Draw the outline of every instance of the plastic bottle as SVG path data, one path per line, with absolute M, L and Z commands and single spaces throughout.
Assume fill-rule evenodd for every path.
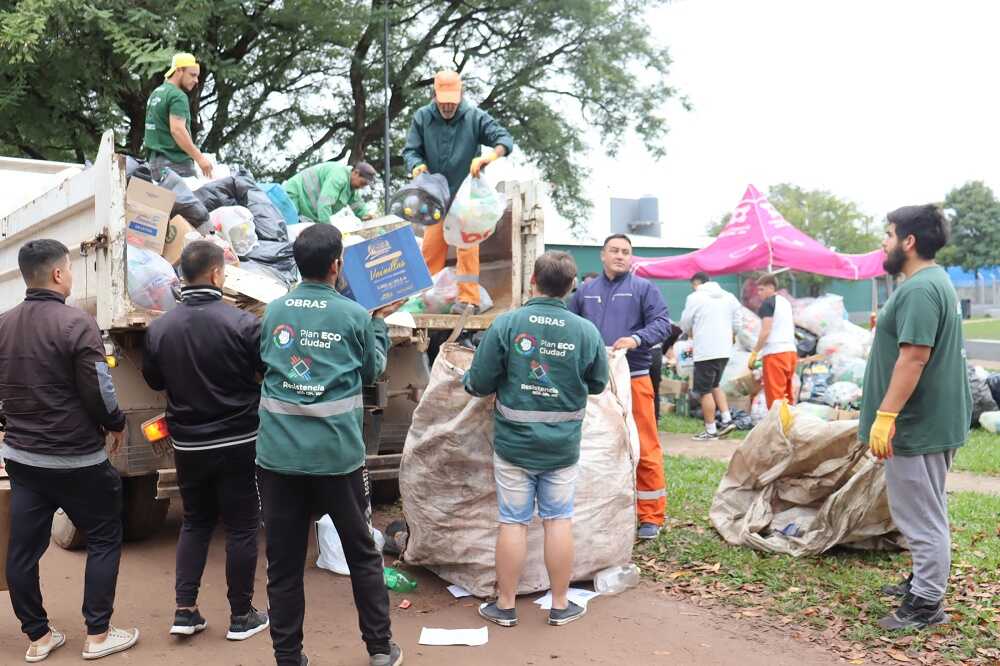
M 640 577 L 639 570 L 635 564 L 631 564 L 607 568 L 599 572 L 594 576 L 593 583 L 595 591 L 603 595 L 611 595 L 618 594 L 629 588 L 638 585 Z
M 388 567 L 383 568 L 384 583 L 388 589 L 398 592 L 408 592 L 414 590 L 417 586 L 417 582 L 410 579 L 403 573 L 394 568 Z

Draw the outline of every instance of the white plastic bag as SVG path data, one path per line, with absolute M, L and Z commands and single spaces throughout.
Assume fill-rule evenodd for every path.
M 229 242 L 238 256 L 245 256 L 260 244 L 256 232 L 253 215 L 250 210 L 242 206 L 223 206 L 210 212 L 209 219 L 214 229 Z
M 317 536 L 317 541 L 319 548 L 319 555 L 317 559 L 317 566 L 341 575 L 351 575 L 348 567 L 341 540 L 333 522 L 328 513 L 316 522 Z M 385 542 L 383 534 L 377 529 L 373 529 L 373 534 L 377 551 L 382 552 Z
M 505 210 L 506 204 L 505 197 L 482 179 L 469 176 L 463 182 L 455 196 L 444 222 L 444 236 L 447 244 L 461 248 L 470 248 L 478 245 L 492 235 Z
M 745 351 L 751 351 L 755 345 L 759 336 L 762 323 L 760 318 L 756 313 L 745 307 L 741 307 L 741 324 L 736 336 L 738 346 Z
M 823 400 L 827 404 L 834 407 L 843 408 L 849 408 L 861 401 L 862 391 L 858 385 L 851 382 L 838 381 L 827 387 Z
M 806 305 L 796 317 L 795 324 L 819 336 L 823 336 L 841 324 L 847 316 L 843 298 L 834 294 L 827 294 Z
M 149 250 L 129 245 L 127 249 L 127 289 L 133 303 L 142 308 L 159 311 L 167 311 L 173 308 L 176 304 L 172 289 L 179 284 L 176 273 L 168 261 L 158 254 Z
M 301 222 L 293 225 L 288 225 L 288 240 L 293 243 L 304 230 L 315 224 L 314 222 Z
M 827 333 L 820 338 L 817 345 L 816 353 L 830 357 L 837 355 L 856 358 L 865 358 L 871 346 L 872 334 L 869 330 L 856 325 L 848 321 L 842 320 L 838 324 L 831 326 Z
M 683 340 L 677 342 L 673 347 L 677 364 L 677 373 L 682 379 L 686 379 L 692 375 L 694 362 L 693 355 L 693 342 L 689 340 Z
M 867 363 L 863 358 L 852 357 L 841 354 L 832 355 L 831 361 L 835 382 L 851 382 L 863 388 L 865 374 Z

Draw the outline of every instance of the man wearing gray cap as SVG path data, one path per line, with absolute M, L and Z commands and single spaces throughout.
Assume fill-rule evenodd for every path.
M 283 183 L 283 188 L 296 206 L 301 217 L 313 222 L 328 223 L 331 216 L 346 206 L 350 207 L 357 216 L 363 219 L 371 219 L 375 216 L 370 212 L 367 204 L 361 200 L 359 191 L 369 185 L 376 175 L 375 169 L 367 162 L 359 162 L 354 167 L 332 162 L 325 162 L 302 171 Z

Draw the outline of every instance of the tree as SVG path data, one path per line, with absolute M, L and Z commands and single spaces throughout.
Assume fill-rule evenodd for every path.
M 403 178 L 401 150 L 411 115 L 429 100 L 434 70 L 453 67 L 464 75 L 468 96 L 512 130 L 516 145 L 552 184 L 553 198 L 561 213 L 581 221 L 590 207 L 581 188 L 588 172 L 583 158 L 585 129 L 596 128 L 602 134 L 602 147 L 613 154 L 628 131 L 635 132 L 657 157 L 668 126 L 658 110 L 676 92 L 665 83 L 670 62 L 666 49 L 656 45 L 643 15 L 648 7 L 667 0 L 536 0 L 529 4 L 515 0 L 189 0 L 0 0 L 0 152 L 37 158 L 81 160 L 94 152 L 101 130 L 116 129 L 121 151 L 140 153 L 147 97 L 161 81 L 172 52 L 191 51 L 203 62 L 201 84 L 193 96 L 192 132 L 201 148 L 225 161 L 242 163 L 260 176 L 282 179 L 311 164 L 327 159 L 369 162 L 382 169 L 385 119 L 382 44 L 384 19 L 389 20 L 389 119 L 392 136 L 391 162 L 396 178 Z
M 981 181 L 971 181 L 949 192 L 943 206 L 951 211 L 952 234 L 950 243 L 940 252 L 937 258 L 943 265 L 958 266 L 977 275 L 980 268 L 996 266 L 1000 255 L 1000 205 L 991 189 Z
M 806 190 L 791 184 L 784 183 L 773 186 L 768 193 L 768 199 L 777 211 L 791 224 L 830 249 L 842 253 L 866 253 L 878 248 L 879 237 L 875 230 L 873 219 L 861 211 L 855 203 L 844 200 L 826 191 L 818 190 Z M 795 283 L 804 285 L 811 295 L 817 295 L 830 278 L 808 273 L 794 272 Z M 718 235 L 730 220 L 728 213 L 708 226 L 709 235 Z

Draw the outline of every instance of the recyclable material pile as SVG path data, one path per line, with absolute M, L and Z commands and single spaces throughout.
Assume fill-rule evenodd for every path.
M 223 176 L 209 181 L 181 177 L 167 167 L 158 182 L 154 182 L 147 164 L 130 157 L 126 164 L 127 179 L 137 178 L 149 182 L 173 193 L 175 198 L 170 214 L 170 230 L 166 239 L 167 247 L 173 243 L 172 234 L 180 217 L 184 228 L 181 248 L 194 240 L 207 239 L 221 246 L 225 252 L 227 264 L 254 273 L 287 290 L 300 279 L 292 252 L 292 241 L 289 236 L 286 216 L 268 193 L 258 185 L 250 173 L 242 169 L 217 168 Z M 148 249 L 129 244 L 127 263 L 128 291 L 135 305 L 153 311 L 167 311 L 175 305 L 179 283 L 176 270 L 165 257 L 168 253 L 165 247 L 162 256 Z M 171 254 L 175 264 L 180 254 L 178 250 Z
M 796 326 L 796 345 L 800 362 L 793 386 L 802 412 L 827 420 L 853 417 L 860 404 L 866 363 L 871 346 L 872 332 L 848 321 L 842 296 L 829 294 L 816 298 L 795 299 L 784 293 L 791 303 Z M 745 306 L 741 312 L 741 322 L 720 386 L 733 404 L 749 401 L 750 424 L 757 424 L 766 415 L 767 410 L 761 382 L 762 370 L 759 362 L 752 371 L 746 366 L 761 328 L 761 320 L 753 310 Z M 689 381 L 693 368 L 692 342 L 683 339 L 674 346 L 678 379 Z M 692 400 L 687 407 L 689 415 L 701 416 L 699 406 Z

